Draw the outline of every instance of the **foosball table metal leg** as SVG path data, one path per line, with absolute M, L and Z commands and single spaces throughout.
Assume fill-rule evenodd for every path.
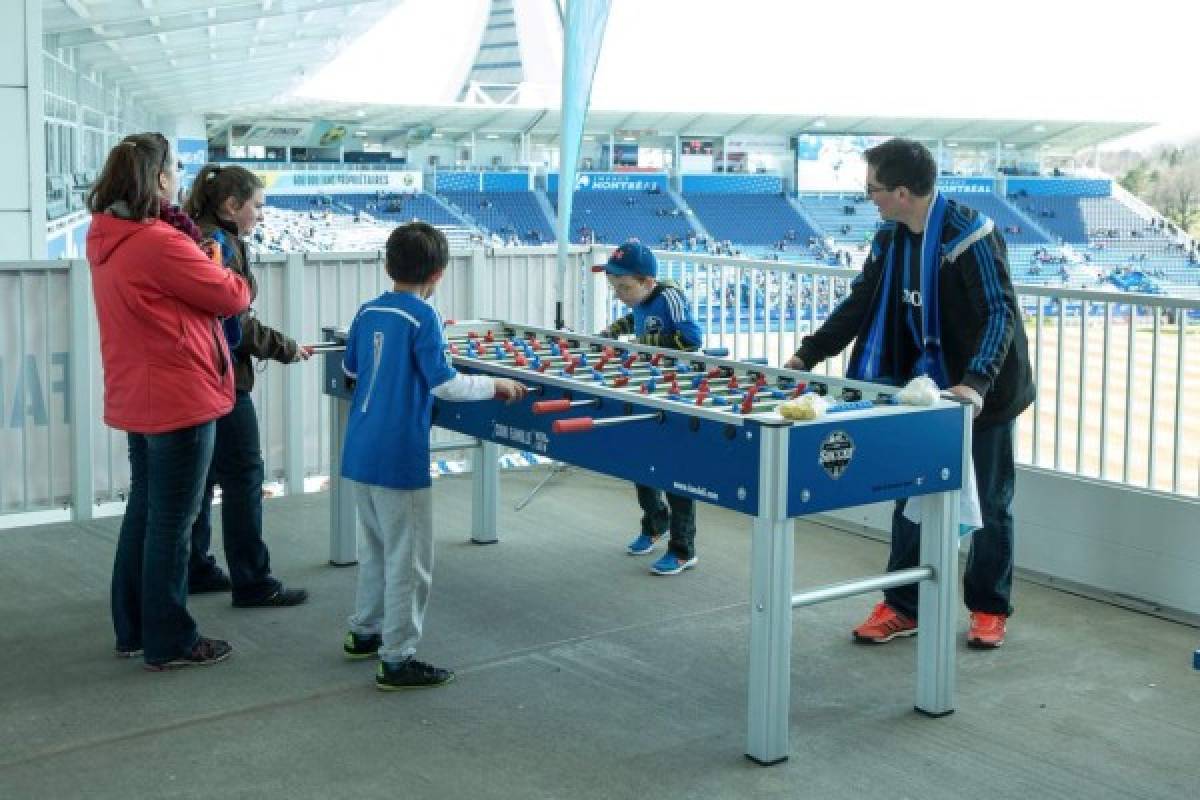
M 471 541 L 476 544 L 493 544 L 498 542 L 497 519 L 499 500 L 499 480 L 498 476 L 500 451 L 499 445 L 488 440 L 481 440 L 480 447 L 472 452 L 472 514 Z
M 955 700 L 956 625 L 958 602 L 958 566 L 960 503 L 960 490 L 954 490 L 922 497 L 920 564 L 933 568 L 934 580 L 920 582 L 918 589 L 918 610 L 916 710 L 930 716 L 939 717 L 953 713 Z M 969 408 L 964 406 L 962 476 L 974 468 L 971 458 L 972 417 Z M 945 472 L 937 478 L 945 479 Z
M 342 444 L 349 413 L 350 402 L 338 397 L 330 397 L 330 488 L 330 564 L 337 566 L 350 566 L 357 563 L 357 513 L 351 484 L 341 477 Z
M 792 598 L 794 563 L 794 522 L 787 517 L 787 429 L 764 426 L 761 430 L 759 513 L 753 518 L 751 566 L 748 729 L 746 756 L 760 765 L 773 765 L 789 758 L 789 736 L 792 618 Z

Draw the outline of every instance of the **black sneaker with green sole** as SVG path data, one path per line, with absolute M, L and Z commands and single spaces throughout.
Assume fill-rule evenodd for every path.
M 382 644 L 382 638 L 380 634 L 366 635 L 360 635 L 349 631 L 344 639 L 343 648 L 346 659 L 354 660 L 363 660 L 376 656 Z
M 375 679 L 377 690 L 390 691 L 440 686 L 453 681 L 455 676 L 451 670 L 439 668 L 413 658 L 399 664 L 391 664 L 387 662 L 381 662 Z

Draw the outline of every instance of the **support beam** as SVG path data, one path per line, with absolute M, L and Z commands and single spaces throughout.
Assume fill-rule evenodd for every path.
M 240 3 L 229 7 L 216 18 L 199 12 L 193 5 L 189 11 L 169 15 L 161 11 L 156 15 L 162 24 L 155 26 L 144 16 L 131 17 L 98 24 L 94 17 L 89 26 L 76 28 L 66 28 L 58 32 L 50 31 L 46 34 L 55 48 L 83 47 L 100 43 L 124 41 L 164 34 L 192 31 L 211 26 L 219 27 L 250 22 L 265 18 L 293 17 L 307 12 L 349 7 L 374 2 L 390 2 L 390 0 L 293 0 L 292 5 L 265 12 L 257 7 Z M 102 33 L 95 32 L 102 25 Z
M 236 61 L 230 62 L 225 54 L 214 50 L 204 49 L 174 55 L 175 65 L 165 74 L 186 77 L 189 71 L 202 71 L 217 67 L 227 71 L 234 65 L 245 65 L 247 53 L 241 53 Z M 312 56 L 311 47 L 323 37 L 313 36 L 296 40 L 296 48 L 289 51 L 283 44 L 286 38 L 282 37 L 276 48 L 268 50 L 259 49 L 258 54 L 252 58 L 255 66 L 254 78 L 258 78 L 258 68 L 275 66 L 275 62 L 285 59 L 296 62 L 295 67 L 312 67 Z M 162 54 L 145 53 L 125 59 L 91 59 L 84 55 L 81 60 L 93 70 L 104 73 L 106 77 L 120 80 L 125 73 L 134 72 L 133 67 L 155 73 L 161 72 Z
M 196 66 L 164 73 L 136 75 L 127 70 L 109 73 L 112 78 L 122 85 L 126 91 L 133 93 L 161 88 L 170 88 L 180 93 L 190 93 L 202 94 L 210 88 L 205 85 L 180 85 L 180 77 L 186 77 L 190 79 L 198 78 L 219 83 L 247 86 L 244 73 L 240 75 L 221 63 L 210 63 L 205 66 Z M 294 60 L 290 63 L 264 64 L 255 69 L 255 83 L 258 84 L 267 79 L 293 75 L 301 77 L 302 65 Z

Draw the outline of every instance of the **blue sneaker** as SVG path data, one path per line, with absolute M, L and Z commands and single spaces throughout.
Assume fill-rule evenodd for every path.
M 627 553 L 631 555 L 644 555 L 652 552 L 655 548 L 659 536 L 652 536 L 642 533 L 637 536 L 634 540 L 627 545 Z
M 667 552 L 651 566 L 650 570 L 652 574 L 659 575 L 676 575 L 694 566 L 698 563 L 698 559 L 695 555 L 689 559 L 682 559 L 672 552 Z

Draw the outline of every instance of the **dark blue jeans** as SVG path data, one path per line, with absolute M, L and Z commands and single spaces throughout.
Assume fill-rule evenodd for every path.
M 696 533 L 695 518 L 695 501 L 690 498 L 664 492 L 651 487 L 635 484 L 639 506 L 643 512 L 641 523 L 641 532 L 647 535 L 658 536 L 669 530 L 668 551 L 685 560 L 692 558 L 695 554 L 694 542 Z
M 143 650 L 146 663 L 162 663 L 191 651 L 198 638 L 196 625 L 186 608 L 189 532 L 198 510 L 214 442 L 214 426 L 212 422 L 163 434 L 128 434 L 131 488 L 117 546 L 112 583 L 112 612 L 118 650 Z
M 972 431 L 972 448 L 982 514 L 983 527 L 972 534 L 964 578 L 964 602 L 970 611 L 1010 615 L 1014 548 L 1014 534 L 1011 510 L 1015 486 L 1015 467 L 1013 449 L 1014 422 L 1008 422 Z M 919 557 L 920 527 L 902 516 L 905 500 L 897 501 L 893 515 L 891 550 L 887 568 L 888 572 L 917 566 Z M 893 609 L 916 619 L 918 593 L 916 584 L 885 590 L 885 600 Z
M 249 393 L 238 391 L 233 409 L 225 416 L 217 419 L 212 461 L 198 515 L 192 528 L 189 570 L 194 577 L 214 569 L 216 559 L 208 553 L 211 542 L 211 511 L 214 485 L 222 488 L 221 520 L 224 547 L 235 602 L 253 602 L 264 599 L 279 589 L 279 583 L 271 575 L 270 557 L 262 536 L 262 492 L 264 469 L 256 411 Z

